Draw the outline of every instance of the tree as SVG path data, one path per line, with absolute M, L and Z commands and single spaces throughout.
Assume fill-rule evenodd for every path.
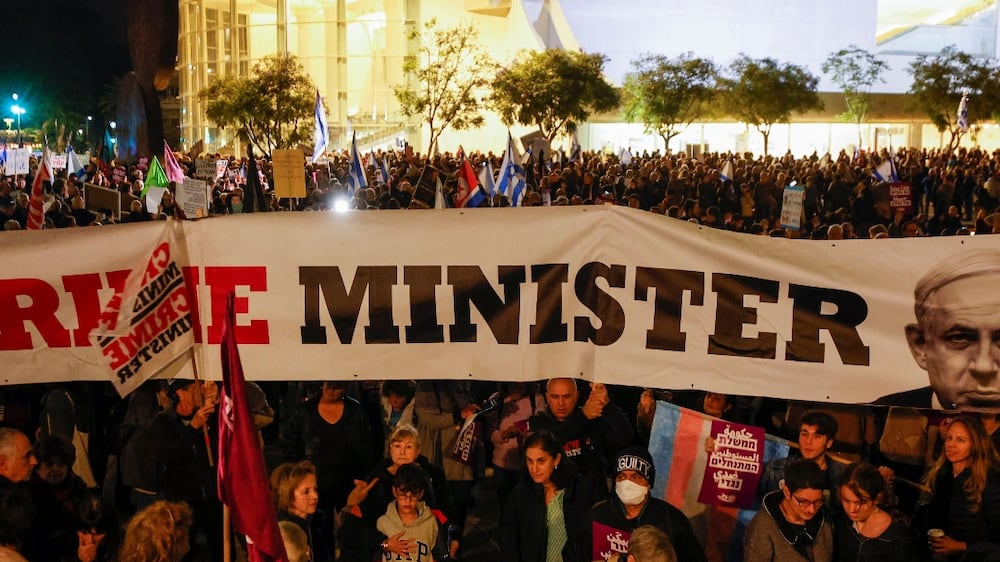
M 555 49 L 542 51 L 522 51 L 512 64 L 498 72 L 494 81 L 491 102 L 505 124 L 509 126 L 514 123 L 537 126 L 540 133 L 551 142 L 565 126 L 572 131 L 577 124 L 584 121 L 593 113 L 614 110 L 619 104 L 619 92 L 603 77 L 603 67 L 607 59 L 605 55 Z
M 956 46 L 947 46 L 935 57 L 919 56 L 910 65 L 913 82 L 909 91 L 911 95 L 910 108 L 927 115 L 940 132 L 950 132 L 949 152 L 957 146 L 964 133 L 958 123 L 958 106 L 964 91 L 969 93 L 970 99 L 967 106 L 969 124 L 992 117 L 997 105 L 997 92 L 1000 87 L 995 64 L 985 59 L 978 59 L 957 50 Z
M 890 70 L 889 64 L 869 52 L 851 43 L 847 48 L 831 53 L 821 66 L 822 71 L 830 76 L 832 80 L 843 91 L 847 109 L 840 117 L 857 125 L 859 146 L 862 144 L 862 125 L 867 119 L 871 106 L 871 89 L 876 82 L 885 82 L 883 75 Z
M 792 113 L 823 109 L 823 105 L 816 91 L 818 79 L 801 66 L 788 63 L 781 63 L 771 58 L 753 59 L 742 53 L 729 67 L 729 76 L 720 80 L 723 87 L 723 105 L 730 115 L 756 128 L 764 137 L 764 151 L 766 155 L 772 124 L 779 122 L 789 122 Z
M 250 76 L 245 77 L 230 75 L 220 78 L 198 94 L 205 105 L 207 118 L 220 127 L 234 127 L 238 137 L 268 155 L 272 150 L 292 147 L 303 141 L 311 138 L 316 89 L 312 81 L 294 55 L 269 55 L 253 66 Z
M 496 65 L 479 41 L 479 30 L 468 23 L 445 29 L 439 28 L 435 18 L 425 24 L 423 32 L 412 30 L 408 38 L 417 44 L 416 55 L 406 57 L 403 68 L 408 78 L 408 83 L 394 86 L 394 93 L 400 103 L 402 113 L 408 117 L 419 116 L 429 127 L 428 154 L 435 154 L 439 137 L 448 128 L 463 130 L 482 126 L 484 122 L 478 91 L 484 88 Z
M 658 134 L 668 147 L 671 139 L 692 123 L 702 119 L 709 114 L 717 94 L 718 69 L 711 60 L 697 57 L 690 51 L 674 59 L 659 54 L 647 54 L 632 62 L 634 71 L 625 75 L 622 88 L 622 100 L 626 119 L 630 122 L 641 121 L 646 127 L 646 132 Z

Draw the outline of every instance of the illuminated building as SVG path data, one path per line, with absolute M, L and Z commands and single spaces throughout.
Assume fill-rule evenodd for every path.
M 388 145 L 403 137 L 420 150 L 425 144 L 420 122 L 402 117 L 391 87 L 404 81 L 401 61 L 414 49 L 406 33 L 435 16 L 444 27 L 467 21 L 479 27 L 485 47 L 501 63 L 509 61 L 520 49 L 553 47 L 601 52 L 610 57 L 606 70 L 609 80 L 619 85 L 633 58 L 649 51 L 674 56 L 689 50 L 724 66 L 740 53 L 803 65 L 818 77 L 826 111 L 795 117 L 792 125 L 776 125 L 771 136 L 770 153 L 838 150 L 858 141 L 857 127 L 837 121 L 843 98 L 819 67 L 832 51 L 855 44 L 886 60 L 892 69 L 875 89 L 879 104 L 865 133 L 867 145 L 939 146 L 940 134 L 923 116 L 906 115 L 902 105 L 911 80 L 907 68 L 917 54 L 935 54 L 950 43 L 975 56 L 997 57 L 997 2 L 956 0 L 943 7 L 938 0 L 808 0 L 797 2 L 725 0 L 709 3 L 693 3 L 676 0 L 636 0 L 626 3 L 591 0 L 180 0 L 179 77 L 182 146 L 203 139 L 211 150 L 228 145 L 230 131 L 220 131 L 204 118 L 196 96 L 215 76 L 235 72 L 245 75 L 262 56 L 287 51 L 298 56 L 323 96 L 329 116 L 332 148 L 344 147 L 352 131 L 368 145 Z M 695 145 L 713 150 L 761 150 L 761 136 L 741 123 L 723 122 L 694 125 L 676 139 L 675 151 Z M 638 149 L 662 148 L 662 139 L 644 133 L 641 124 L 625 124 L 619 115 L 601 115 L 581 128 L 580 140 L 586 148 L 631 146 Z M 446 132 L 441 140 L 442 150 L 453 150 L 456 145 L 499 151 L 506 129 L 492 113 L 481 131 Z M 978 133 L 978 144 L 1000 146 L 1000 129 L 988 126 Z M 530 132 L 526 127 L 515 127 L 515 136 Z

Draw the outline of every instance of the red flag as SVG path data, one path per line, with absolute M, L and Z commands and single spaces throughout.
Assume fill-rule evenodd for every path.
M 287 555 L 281 537 L 267 481 L 264 459 L 246 397 L 245 381 L 235 337 L 234 292 L 228 295 L 225 322 L 223 328 L 221 354 L 223 381 L 220 404 L 218 467 L 218 487 L 220 500 L 231 509 L 233 528 L 247 537 L 249 562 L 287 562 Z
M 44 222 L 44 196 L 43 181 L 52 181 L 52 174 L 50 169 L 48 149 L 46 148 L 43 154 L 42 159 L 37 169 L 32 185 L 29 208 L 29 214 L 26 226 L 28 230 L 39 230 L 43 228 Z
M 480 188 L 478 178 L 470 163 L 463 155 L 460 164 L 458 172 L 458 188 L 455 197 L 455 203 L 456 207 L 477 207 L 484 197 Z

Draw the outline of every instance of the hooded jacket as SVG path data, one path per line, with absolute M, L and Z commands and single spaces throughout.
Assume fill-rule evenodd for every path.
M 754 516 L 747 529 L 744 542 L 744 561 L 749 562 L 759 562 L 780 560 L 784 562 L 796 561 L 829 562 L 833 555 L 833 537 L 832 528 L 825 516 L 825 508 L 821 508 L 805 525 L 795 525 L 788 522 L 779 508 L 784 495 L 781 491 L 768 493 L 764 498 L 762 509 Z
M 377 521 L 376 525 L 379 532 L 387 537 L 395 535 L 402 531 L 404 532 L 403 538 L 411 542 L 410 560 L 414 562 L 429 562 L 434 561 L 433 550 L 437 542 L 438 528 L 438 521 L 424 502 L 417 503 L 418 519 L 410 523 L 403 523 L 397 510 L 397 504 L 393 500 L 385 512 Z

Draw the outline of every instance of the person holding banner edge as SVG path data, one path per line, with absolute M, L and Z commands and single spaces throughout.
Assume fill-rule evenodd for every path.
M 207 443 L 204 427 L 214 425 L 218 388 L 216 383 L 209 381 L 198 383 L 189 379 L 173 378 L 161 389 L 158 396 L 163 409 L 157 414 L 149 428 L 139 438 L 139 457 L 143 465 L 139 469 L 150 479 L 141 486 L 134 487 L 132 495 L 134 507 L 139 511 L 159 500 L 182 501 L 190 505 L 194 514 L 193 535 L 199 530 L 205 532 L 207 547 L 212 560 L 222 561 L 222 507 L 218 496 L 216 470 L 209 456 L 211 450 L 217 449 L 215 443 Z M 209 430 L 209 436 L 217 436 L 217 431 Z
M 579 395 L 576 380 L 569 378 L 553 378 L 548 381 L 545 394 L 548 410 L 531 417 L 528 423 L 528 432 L 549 431 L 561 444 L 565 458 L 572 459 L 577 468 L 595 487 L 593 492 L 595 501 L 609 496 L 606 479 L 609 456 L 631 444 L 635 434 L 631 424 L 622 410 L 609 399 L 607 390 L 602 383 L 591 383 L 591 392 L 582 407 L 578 405 Z

